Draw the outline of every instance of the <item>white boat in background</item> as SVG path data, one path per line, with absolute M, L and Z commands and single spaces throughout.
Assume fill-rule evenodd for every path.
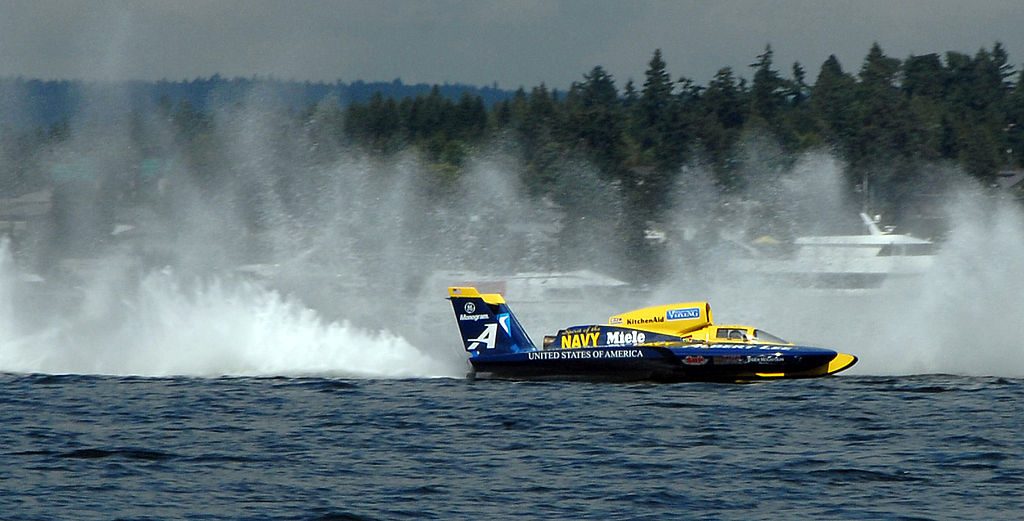
M 731 274 L 753 277 L 760 281 L 784 284 L 790 287 L 813 288 L 832 290 L 866 290 L 879 288 L 888 283 L 921 276 L 931 268 L 937 248 L 934 242 L 909 235 L 896 233 L 893 227 L 879 228 L 878 218 L 873 219 L 864 213 L 860 213 L 868 233 L 860 235 L 802 236 L 785 245 L 769 238 L 763 238 L 742 247 L 750 255 L 733 257 L 728 264 Z

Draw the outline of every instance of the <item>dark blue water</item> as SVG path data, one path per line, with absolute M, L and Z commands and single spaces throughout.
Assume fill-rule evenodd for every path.
M 1024 379 L 936 376 L 892 378 L 854 376 L 742 385 L 731 384 L 625 385 L 558 382 L 542 383 L 452 380 L 223 379 L 0 375 L 4 398 L 0 413 L 0 518 L 6 520 L 227 519 L 1020 519 L 1024 513 Z

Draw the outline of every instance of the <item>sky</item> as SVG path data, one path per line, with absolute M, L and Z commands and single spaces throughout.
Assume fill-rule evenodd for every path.
M 703 85 L 726 65 L 742 77 L 751 78 L 750 64 L 771 44 L 776 69 L 789 78 L 793 62 L 800 62 L 812 83 L 825 60 L 834 53 L 846 72 L 856 72 L 875 41 L 888 56 L 902 59 L 912 55 L 954 51 L 972 54 L 1001 41 L 1017 71 L 1024 65 L 1024 4 L 1019 0 L 681 0 L 674 1 L 584 0 L 365 0 L 337 1 L 291 0 L 132 0 L 0 0 L 0 77 L 101 80 L 182 80 L 219 74 L 225 77 L 271 76 L 285 80 L 336 81 L 389 81 L 399 78 L 406 83 L 493 85 L 510 89 L 541 85 L 564 89 L 599 64 L 621 85 L 631 78 L 640 86 L 654 49 L 661 49 L 672 79 L 685 77 Z

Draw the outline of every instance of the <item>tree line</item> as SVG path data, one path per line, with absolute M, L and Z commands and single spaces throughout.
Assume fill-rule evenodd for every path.
M 888 56 L 874 43 L 857 72 L 845 71 L 833 54 L 822 64 L 812 84 L 802 64 L 794 63 L 786 76 L 777 68 L 770 45 L 752 62 L 750 82 L 729 67 L 722 68 L 706 86 L 684 77 L 672 78 L 660 50 L 654 51 L 640 86 L 629 80 L 621 88 L 604 68 L 596 65 L 564 93 L 541 86 L 520 90 L 486 110 L 481 99 L 468 93 L 455 102 L 436 92 L 400 100 L 376 96 L 367 103 L 352 103 L 340 115 L 344 139 L 386 153 L 412 145 L 445 170 L 457 169 L 469 151 L 498 137 L 510 137 L 523 157 L 530 190 L 537 193 L 549 192 L 557 184 L 555 166 L 559 159 L 582 158 L 635 195 L 636 211 L 650 215 L 665 207 L 665 195 L 684 165 L 697 163 L 710 169 L 723 193 L 743 190 L 752 172 L 736 145 L 753 136 L 768 136 L 780 150 L 776 161 L 787 162 L 800 152 L 822 148 L 839 156 L 847 165 L 851 188 L 869 178 L 873 202 L 881 210 L 894 210 L 934 181 L 927 171 L 928 165 L 950 163 L 989 186 L 1001 169 L 1021 167 L 1024 148 L 1024 71 L 1016 73 L 1004 48 L 999 42 L 972 55 L 960 53 L 913 55 L 902 60 Z
M 261 210 L 269 200 L 302 219 L 310 198 L 321 196 L 336 163 L 355 156 L 376 161 L 416 154 L 420 159 L 416 189 L 424 194 L 423 208 L 442 206 L 474 158 L 504 148 L 517 159 L 509 172 L 535 201 L 553 201 L 564 213 L 558 251 L 582 252 L 614 238 L 615 246 L 632 252 L 633 267 L 657 263 L 644 240 L 644 229 L 664 215 L 697 171 L 708 173 L 719 196 L 739 197 L 753 187 L 768 186 L 806 151 L 825 150 L 843 160 L 849 197 L 870 198 L 871 210 L 898 224 L 907 209 L 929 204 L 928 195 L 940 190 L 934 170 L 947 164 L 990 187 L 1001 169 L 1021 168 L 1024 145 L 1024 71 L 1015 71 L 1001 43 L 969 55 L 957 52 L 893 58 L 873 44 L 856 73 L 845 70 L 833 55 L 821 65 L 812 83 L 802 65 L 794 63 L 785 75 L 776 64 L 770 45 L 752 61 L 749 72 L 722 68 L 705 86 L 670 74 L 660 49 L 653 52 L 641 82 L 618 83 L 603 67 L 597 65 L 563 91 L 542 85 L 510 91 L 432 86 L 408 94 L 395 82 L 356 100 L 325 94 L 296 105 L 275 89 L 279 83 L 235 81 L 229 90 L 205 80 L 199 84 L 218 100 L 165 96 L 133 106 L 125 113 L 123 92 L 108 89 L 68 95 L 93 98 L 76 115 L 30 131 L 18 130 L 13 118 L 32 110 L 0 104 L 0 192 L 10 197 L 51 184 L 58 215 L 87 195 L 106 211 L 91 216 L 105 226 L 113 222 L 113 208 L 144 204 L 172 204 L 154 197 L 160 178 L 184 175 L 211 197 L 227 192 L 218 186 L 244 186 L 238 208 L 253 231 L 274 227 L 274 213 Z M 70 214 L 54 227 L 53 237 L 76 237 L 89 246 L 89 234 L 73 231 L 85 221 Z

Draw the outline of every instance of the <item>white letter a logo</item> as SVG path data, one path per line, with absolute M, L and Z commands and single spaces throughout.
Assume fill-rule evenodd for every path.
M 479 337 L 469 340 L 470 344 L 467 350 L 477 350 L 480 344 L 482 343 L 486 345 L 486 349 L 494 349 L 495 345 L 497 330 L 497 323 L 485 324 L 485 328 L 483 332 Z

